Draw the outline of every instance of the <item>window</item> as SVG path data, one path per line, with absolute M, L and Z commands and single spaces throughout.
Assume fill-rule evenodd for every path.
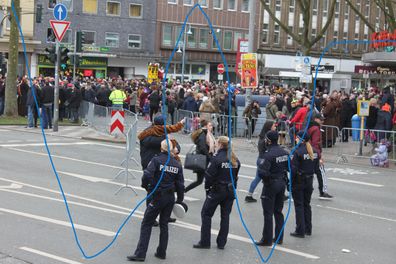
M 117 48 L 119 47 L 119 34 L 117 33 L 105 33 L 105 45 L 106 47 Z
M 192 5 L 192 0 L 183 0 L 183 4 L 186 5 Z
M 107 15 L 114 16 L 120 16 L 120 8 L 121 10 L 120 6 L 121 6 L 119 2 L 109 2 L 111 1 L 107 2 L 106 13 Z
M 128 48 L 135 49 L 141 49 L 141 35 L 128 35 Z
M 311 30 L 311 33 L 312 37 L 316 37 L 317 30 L 314 28 Z
M 191 74 L 197 75 L 201 75 L 205 74 L 206 69 L 206 65 L 192 64 Z
M 200 29 L 199 40 L 199 48 L 202 49 L 207 49 L 208 47 L 208 42 L 209 30 L 207 29 Z
M 242 4 L 241 9 L 242 12 L 249 12 L 249 0 L 242 0 Z
M 83 13 L 93 14 L 97 14 L 98 2 L 97 0 L 83 0 Z
M 195 28 L 190 28 L 190 32 L 193 34 L 187 34 L 188 38 L 187 39 L 187 43 L 188 41 L 187 46 L 190 48 L 196 48 L 197 46 L 197 29 Z
M 208 2 L 207 4 L 208 0 L 198 0 L 198 4 L 200 4 L 202 8 L 203 7 L 207 7 L 208 6 Z
M 55 0 L 49 0 L 48 8 L 51 9 L 53 9 L 57 3 L 57 1 Z
M 335 16 L 334 14 L 335 18 L 336 18 L 340 17 L 339 16 L 340 5 L 339 0 L 337 0 L 335 6 Z
M 138 4 L 130 4 L 129 13 L 130 17 L 139 18 L 143 17 L 142 16 L 142 5 Z
M 291 36 L 289 34 L 287 37 L 287 45 L 293 45 L 293 40 Z M 293 27 L 291 26 L 289 26 L 289 29 L 292 33 L 293 31 Z
M 91 45 L 94 45 L 96 42 L 95 38 L 96 36 L 96 32 L 92 31 L 82 31 L 84 32 L 85 42 L 84 40 L 85 44 Z
M 313 0 L 313 5 L 312 9 L 313 7 L 312 13 L 313 15 L 317 15 L 318 13 L 318 0 Z
M 290 13 L 294 13 L 295 9 L 295 0 L 290 0 L 289 5 L 289 11 Z
M 52 29 L 53 28 L 48 28 L 47 31 L 47 43 L 54 43 L 56 39 L 55 35 Z M 7 20 L 8 22 L 8 19 Z
M 277 11 L 281 11 L 281 0 L 276 0 L 275 3 L 275 10 Z
M 170 4 L 177 4 L 177 0 L 168 0 L 167 2 Z
M 167 46 L 171 46 L 172 44 L 172 26 L 167 24 L 164 24 L 162 28 L 162 45 Z
M 64 4 L 66 8 L 70 11 L 72 10 L 72 0 L 48 0 L 48 7 L 49 9 L 53 9 L 54 8 L 56 4 L 60 3 Z
M 215 31 L 215 35 L 217 39 L 220 49 L 222 45 L 222 43 L 221 39 L 222 40 L 221 36 L 222 38 L 222 33 L 220 29 L 214 30 Z M 212 36 L 212 47 L 213 49 L 217 49 L 218 48 L 215 40 L 214 36 Z
M 337 37 L 333 37 L 333 49 L 338 49 L 338 42 L 337 44 L 338 38 Z
M 242 38 L 243 38 L 243 34 L 240 32 L 234 32 L 234 44 L 233 42 L 234 46 L 234 50 L 236 50 L 237 52 L 238 46 L 238 40 Z
M 273 43 L 275 44 L 279 44 L 280 40 L 280 29 L 279 25 L 275 25 L 274 28 Z
M 231 50 L 232 48 L 232 42 L 233 38 L 232 38 L 233 36 L 232 31 L 225 31 L 224 35 L 223 38 L 224 36 L 223 42 L 223 46 L 225 50 Z
M 237 5 L 236 1 L 238 0 L 228 0 L 228 10 L 235 11 L 237 10 Z
M 323 0 L 323 17 L 327 17 L 328 13 L 328 0 Z
M 182 27 L 180 26 L 175 26 L 175 32 L 174 39 L 174 43 L 176 43 L 180 35 Z M 178 45 L 183 45 L 183 39 L 184 41 L 183 35 L 181 35 L 180 40 Z
M 365 17 L 368 18 L 369 18 L 370 10 L 370 5 L 369 4 L 367 5 L 366 3 L 365 10 Z
M 213 0 L 213 8 L 216 9 L 223 9 L 223 0 Z
M 262 38 L 262 42 L 264 43 L 268 43 L 268 34 L 269 24 L 264 24 L 263 27 Z

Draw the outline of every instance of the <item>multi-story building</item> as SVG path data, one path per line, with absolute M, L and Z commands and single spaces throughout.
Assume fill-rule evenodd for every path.
M 80 31 L 84 32 L 85 40 L 82 56 L 77 72 L 85 76 L 103 77 L 108 76 L 122 76 L 126 78 L 147 75 L 147 64 L 156 58 L 155 50 L 156 8 L 156 1 L 132 0 L 80 0 L 76 1 L 70 0 L 37 0 L 36 3 L 43 5 L 43 15 L 41 24 L 36 24 L 34 37 L 43 43 L 35 50 L 37 55 L 32 63 L 33 71 L 36 75 L 41 74 L 50 74 L 54 72 L 54 66 L 45 57 L 45 48 L 54 45 L 55 37 L 48 21 L 53 18 L 53 8 L 60 1 L 68 7 L 67 21 L 71 21 L 71 25 L 60 45 L 62 45 L 73 51 L 76 32 Z M 71 71 L 73 65 L 68 65 L 67 71 Z
M 177 43 L 184 20 L 191 9 L 195 4 L 199 3 L 204 11 L 210 19 L 222 50 L 225 56 L 229 70 L 231 82 L 236 80 L 235 68 L 238 39 L 248 39 L 249 14 L 249 0 L 157 0 L 157 33 L 156 50 L 161 56 L 161 63 L 165 64 L 170 57 L 173 49 L 176 47 L 180 52 L 176 52 L 168 71 L 168 75 L 180 80 L 182 75 L 182 51 L 185 47 L 185 80 L 218 80 L 218 75 L 216 70 L 218 64 L 223 62 L 208 23 L 205 17 L 197 7 L 189 18 L 185 28 L 186 40 L 186 47 L 183 42 L 184 39 L 183 32 L 179 43 Z M 255 12 L 256 25 L 255 30 L 254 49 L 258 47 L 259 24 L 262 12 L 260 12 L 260 3 L 257 1 Z
M 261 31 L 259 53 L 270 54 L 265 56 L 266 75 L 270 83 L 277 79 L 294 84 L 298 83 L 299 73 L 294 71 L 293 66 L 296 58 L 295 56 L 301 49 L 297 43 L 269 17 L 269 15 L 262 7 L 263 17 L 261 24 Z M 370 39 L 371 32 L 367 26 L 362 20 L 350 7 L 346 1 L 337 0 L 333 19 L 326 33 L 318 43 L 312 48 L 311 53 L 313 57 L 313 64 L 317 63 L 319 56 L 323 50 L 331 41 L 356 40 L 366 40 Z M 345 45 L 343 44 L 334 45 L 325 56 L 320 65 L 326 65 L 327 72 L 321 72 L 318 76 L 319 84 L 324 88 L 329 88 L 331 82 L 337 79 L 344 79 L 346 73 L 349 79 L 354 78 L 358 81 L 361 76 L 353 74 L 355 65 L 361 64 L 360 59 L 364 53 L 370 49 L 368 43 L 349 43 Z M 303 30 L 303 21 L 300 8 L 296 0 L 266 0 L 266 3 L 275 11 L 275 15 L 296 34 L 301 34 Z M 320 31 L 328 19 L 332 0 L 311 0 L 311 23 L 309 31 L 314 38 Z M 352 0 L 352 2 L 361 13 L 375 28 L 382 29 L 384 26 L 384 19 L 380 10 L 375 1 L 365 0 Z M 352 82 L 353 87 L 359 85 L 358 82 Z
M 32 54 L 34 50 L 40 42 L 35 40 L 34 39 L 34 0 L 30 1 L 22 1 L 20 11 L 20 16 L 19 18 L 24 35 L 29 63 L 30 63 Z M 7 56 L 9 47 L 10 25 L 10 15 L 12 12 L 11 1 L 4 0 L 0 0 L 0 41 L 0 49 L 1 55 L 4 60 L 2 63 L 5 63 L 5 57 Z M 18 61 L 19 62 L 17 71 L 19 76 L 21 76 L 26 73 L 25 66 L 25 60 L 22 51 L 21 38 L 19 38 L 19 52 L 20 50 Z

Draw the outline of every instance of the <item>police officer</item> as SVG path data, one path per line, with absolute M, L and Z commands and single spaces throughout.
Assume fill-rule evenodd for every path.
M 256 242 L 256 245 L 263 246 L 271 246 L 273 241 L 273 215 L 275 219 L 275 239 L 279 237 L 278 243 L 283 244 L 283 231 L 280 235 L 284 221 L 284 217 L 282 212 L 284 199 L 284 195 L 287 177 L 288 159 L 288 153 L 277 144 L 279 136 L 277 131 L 269 131 L 266 135 L 265 141 L 267 145 L 267 150 L 260 154 L 258 164 L 258 173 L 262 180 L 264 185 L 262 192 L 261 198 L 264 215 L 264 226 L 261 240 Z
M 230 175 L 230 165 L 229 160 L 231 160 L 231 169 L 235 187 L 237 182 L 240 163 L 233 151 L 231 151 L 231 157 L 228 157 L 229 138 L 225 136 L 221 136 L 218 140 L 218 144 L 219 150 L 211 159 L 207 169 L 205 172 L 205 187 L 207 194 L 201 213 L 201 218 L 202 222 L 201 229 L 201 237 L 199 242 L 192 247 L 194 248 L 209 249 L 211 244 L 211 221 L 218 204 L 221 208 L 221 214 L 220 229 L 216 240 L 218 249 L 224 249 L 226 243 L 229 230 L 229 215 L 232 209 L 234 198 L 234 192 Z
M 166 140 L 161 141 L 161 153 L 153 158 L 144 172 L 142 179 L 142 187 L 151 192 L 157 184 L 161 176 L 162 171 L 164 168 L 164 174 L 157 190 L 153 193 L 147 206 L 141 226 L 139 242 L 138 243 L 134 255 L 128 256 L 127 259 L 131 261 L 144 261 L 145 259 L 149 243 L 152 227 L 158 215 L 160 216 L 159 224 L 160 228 L 159 245 L 155 254 L 155 257 L 162 259 L 166 259 L 166 252 L 168 241 L 168 223 L 175 201 L 175 197 L 174 192 L 177 191 L 177 198 L 176 203 L 182 203 L 184 198 L 184 178 L 181 164 L 171 155 L 168 165 L 163 168 L 168 158 L 168 149 Z M 174 150 L 170 147 L 171 152 Z
M 291 236 L 303 238 L 307 235 L 311 236 L 312 230 L 312 215 L 310 203 L 313 190 L 313 174 L 316 173 L 316 174 L 320 173 L 319 164 L 320 156 L 317 151 L 313 148 L 309 142 L 309 136 L 306 132 L 304 136 L 304 131 L 300 131 L 297 135 L 296 141 L 301 143 L 294 153 L 292 163 L 292 194 L 294 202 L 296 219 L 296 228 L 294 232 L 290 233 Z

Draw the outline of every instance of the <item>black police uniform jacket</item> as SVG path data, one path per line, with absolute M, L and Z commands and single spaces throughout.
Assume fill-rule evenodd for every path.
M 165 164 L 168 158 L 168 152 L 161 152 L 160 154 L 152 158 L 146 169 L 144 171 L 142 179 L 142 187 L 146 189 L 150 193 L 155 187 L 160 179 L 162 171 L 165 166 L 164 173 L 163 177 L 156 191 L 153 195 L 153 199 L 158 193 L 160 195 L 166 193 L 173 193 L 175 190 L 177 193 L 177 202 L 182 202 L 184 198 L 184 183 L 183 170 L 181 165 L 175 158 L 171 156 L 169 162 L 166 167 Z
M 259 177 L 263 180 L 264 185 L 270 185 L 271 180 L 278 179 L 283 179 L 287 180 L 288 162 L 288 152 L 282 148 L 278 145 L 269 145 L 265 151 L 259 154 L 258 167 L 258 173 Z
M 319 165 L 320 155 L 317 150 L 313 147 L 314 155 L 314 160 L 311 160 L 309 155 L 305 144 L 300 144 L 293 154 L 292 165 L 292 177 L 294 178 L 302 176 L 312 176 L 315 172 L 315 174 L 319 174 L 320 172 Z
M 213 155 L 211 159 L 205 172 L 205 190 L 211 190 L 209 189 L 215 190 L 221 186 L 228 186 L 230 191 L 232 188 L 230 174 L 230 164 L 232 167 L 232 175 L 234 180 L 235 188 L 237 187 L 237 183 L 239 170 L 241 165 L 239 160 L 237 160 L 237 165 L 233 166 L 229 162 L 227 156 L 227 150 L 221 148 L 217 153 Z

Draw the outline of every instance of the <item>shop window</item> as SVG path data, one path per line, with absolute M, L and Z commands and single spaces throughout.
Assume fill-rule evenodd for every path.
M 188 41 L 187 46 L 190 48 L 196 48 L 197 46 L 197 29 L 195 28 L 190 28 L 190 30 L 192 34 L 188 34 L 187 37 L 188 35 Z
M 106 14 L 110 16 L 120 16 L 120 10 L 121 4 L 119 2 L 115 2 L 109 1 L 108 0 L 106 10 Z
M 249 12 L 249 0 L 242 0 L 242 4 L 241 11 L 244 12 Z
M 83 30 L 85 39 L 85 44 L 90 45 L 95 45 L 96 41 L 95 36 L 96 38 L 96 32 L 92 31 L 87 31 Z
M 117 33 L 106 33 L 105 36 L 105 45 L 106 47 L 117 48 L 119 47 L 119 34 Z
M 225 31 L 224 35 L 223 46 L 225 50 L 231 50 L 232 48 L 232 39 L 233 35 L 232 37 L 232 31 Z
M 141 35 L 128 35 L 128 48 L 135 49 L 141 49 L 141 45 L 142 39 Z
M 137 18 L 142 18 L 142 5 L 138 4 L 130 4 L 129 13 L 130 17 Z
M 97 14 L 98 4 L 98 0 L 83 0 L 83 13 L 92 14 Z
M 223 9 L 223 0 L 213 0 L 213 8 L 216 9 Z
M 202 49 L 206 49 L 208 48 L 208 44 L 209 30 L 207 29 L 200 29 L 199 44 L 199 48 Z
M 238 0 L 228 0 L 228 10 L 232 11 L 236 11 L 237 10 L 237 6 L 236 3 L 237 5 L 236 1 Z
M 201 75 L 205 74 L 206 69 L 206 65 L 193 64 L 192 66 L 192 70 L 191 74 L 197 75 Z
M 200 6 L 203 7 L 207 7 L 208 5 L 208 0 L 198 0 L 198 4 L 202 5 Z
M 164 24 L 162 28 L 162 45 L 167 46 L 171 46 L 172 44 L 172 26 L 167 24 Z

